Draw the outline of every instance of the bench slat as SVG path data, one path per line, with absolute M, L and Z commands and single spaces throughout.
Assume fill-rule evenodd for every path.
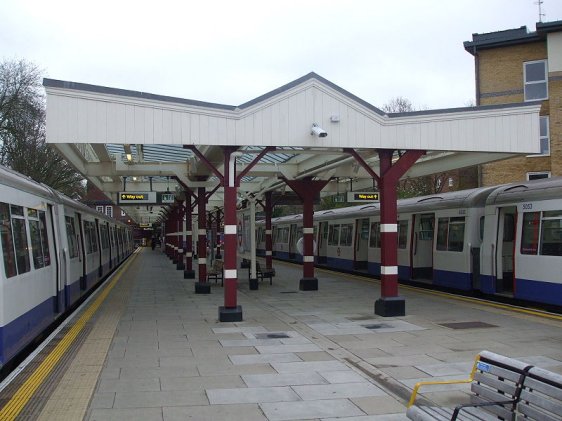
M 562 400 L 562 384 L 558 385 L 557 387 L 546 383 L 536 378 L 529 376 L 526 380 L 524 384 L 526 388 L 531 388 L 537 391 L 539 391 L 543 394 L 555 399 Z
M 498 378 L 494 376 L 482 375 L 482 373 L 475 373 L 474 380 L 475 381 L 494 389 L 498 391 L 504 392 L 508 394 L 510 399 L 514 396 L 517 388 L 515 384 L 511 382 L 499 380 Z
M 528 405 L 522 404 L 520 403 L 518 406 L 518 412 L 527 417 L 527 418 L 522 417 L 518 417 L 518 419 L 532 421 L 530 420 L 543 421 L 558 421 L 562 420 L 562 418 L 559 416 L 546 413 Z
M 488 406 L 482 409 L 490 413 L 498 415 L 507 420 L 515 420 L 514 414 L 511 409 L 513 404 L 510 404 L 506 407 L 499 405 Z M 471 396 L 471 403 L 481 403 L 499 401 L 504 401 L 510 399 L 503 395 L 498 394 L 492 399 L 488 398 L 484 399 L 480 396 Z

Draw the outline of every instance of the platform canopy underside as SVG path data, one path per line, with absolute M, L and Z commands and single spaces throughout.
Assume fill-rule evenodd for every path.
M 186 145 L 193 145 L 223 174 L 223 146 L 237 147 L 241 154 L 236 159 L 236 169 L 241 172 L 267 147 L 271 148 L 242 180 L 239 194 L 260 196 L 267 191 L 285 189 L 281 178 L 294 179 L 313 177 L 332 180 L 323 191 L 345 191 L 351 181 L 354 190 L 373 189 L 373 179 L 347 150 L 353 149 L 378 173 L 378 149 L 405 150 L 422 150 L 427 152 L 404 177 L 415 177 L 498 160 L 521 154 L 540 153 L 539 126 L 540 103 L 529 103 L 422 111 L 418 112 L 387 114 L 313 72 L 286 85 L 239 106 L 231 106 L 49 79 L 44 80 L 47 97 L 47 140 L 83 175 L 116 202 L 118 191 L 181 191 L 180 184 L 194 188 L 204 186 L 212 191 L 220 180 Z M 158 217 L 158 208 L 144 206 L 133 206 L 126 209 L 137 222 L 155 222 Z M 210 198 L 207 208 L 223 207 L 222 187 Z M 327 133 L 323 138 L 312 132 L 314 124 Z

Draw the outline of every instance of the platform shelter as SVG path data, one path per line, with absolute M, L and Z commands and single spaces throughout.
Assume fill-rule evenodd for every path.
M 405 315 L 405 300 L 398 294 L 396 187 L 402 177 L 415 177 L 540 151 L 539 130 L 540 102 L 433 110 L 405 113 L 388 114 L 315 73 L 309 74 L 238 106 L 219 104 L 51 79 L 44 80 L 47 97 L 47 142 L 56 147 L 73 166 L 117 203 L 131 206 L 131 214 L 139 223 L 153 218 L 165 227 L 170 251 L 178 262 L 178 269 L 191 273 L 192 235 L 198 234 L 199 282 L 195 283 L 196 293 L 207 293 L 211 290 L 206 282 L 206 232 L 208 215 L 224 230 L 224 305 L 219 308 L 219 321 L 242 321 L 243 312 L 237 301 L 237 204 L 241 198 L 262 203 L 266 212 L 266 261 L 271 266 L 271 199 L 274 192 L 290 188 L 303 202 L 303 275 L 299 283 L 302 290 L 318 290 L 318 281 L 314 272 L 313 227 L 313 200 L 320 192 L 342 190 L 342 183 L 352 183 L 356 190 L 377 188 L 380 193 L 382 254 L 381 259 L 381 297 L 375 301 L 375 313 L 384 316 Z M 170 191 L 176 193 L 172 203 L 164 203 Z M 194 211 L 197 215 L 197 229 L 190 227 Z

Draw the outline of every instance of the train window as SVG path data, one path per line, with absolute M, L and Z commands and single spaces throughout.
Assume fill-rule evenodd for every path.
M 540 212 L 526 212 L 523 216 L 522 236 L 521 243 L 521 254 L 536 255 L 538 250 L 539 233 L 540 219 Z
M 329 226 L 328 245 L 337 246 L 339 243 L 339 235 L 340 225 L 331 225 Z
M 436 248 L 438 250 L 447 250 L 448 227 L 448 218 L 439 218 L 438 221 L 437 235 Z
M 0 202 L 0 232 L 3 255 L 4 266 L 5 274 L 7 278 L 15 276 L 17 274 L 16 259 L 14 248 L 14 244 L 11 226 L 11 222 L 9 208 L 8 204 Z
M 562 256 L 562 211 L 544 211 L 541 227 L 541 255 L 556 256 Z
M 41 242 L 45 266 L 50 265 L 50 253 L 48 241 L 47 232 L 46 215 L 44 211 L 39 211 L 40 228 L 41 238 Z
M 75 220 L 73 217 L 65 216 L 66 228 L 67 239 L 69 251 L 69 258 L 74 258 L 78 256 L 78 239 L 76 234 L 75 225 Z
M 408 226 L 408 221 L 406 220 L 400 220 L 402 221 L 398 221 L 398 248 L 401 249 L 405 249 L 407 248 Z
M 485 218 L 484 216 L 481 216 L 479 222 L 479 233 L 480 241 L 483 241 L 484 236 Z
M 436 247 L 437 250 L 447 251 L 462 252 L 464 247 L 465 217 L 453 217 L 449 218 L 438 218 L 438 229 Z
M 29 249 L 27 241 L 27 231 L 25 221 L 23 217 L 24 214 L 23 207 L 10 205 L 12 220 L 12 233 L 14 242 L 16 257 L 16 263 L 18 274 L 24 273 L 30 271 L 30 264 Z
M 434 228 L 435 219 L 433 215 L 422 215 L 420 221 L 420 230 L 418 235 L 420 240 L 433 240 Z
M 463 252 L 464 241 L 465 221 L 465 217 L 451 217 L 450 220 L 449 230 L 448 237 L 448 244 L 447 251 Z
M 96 232 L 95 223 L 88 221 L 84 221 L 84 229 L 86 245 L 86 254 L 90 254 L 98 251 L 98 245 Z
M 108 249 L 109 247 L 109 240 L 108 229 L 107 225 L 101 225 L 100 227 L 101 243 L 102 249 Z
M 379 248 L 381 247 L 380 228 L 380 222 L 371 223 L 371 225 L 369 247 L 374 248 Z
M 353 229 L 353 224 L 342 224 L 341 227 L 340 243 L 338 243 L 342 246 L 351 246 L 353 241 L 352 233 Z
M 34 265 L 34 268 L 37 269 L 44 267 L 44 263 L 43 258 L 41 247 L 41 242 L 39 225 L 39 221 L 34 219 L 28 219 L 30 234 L 32 253 Z

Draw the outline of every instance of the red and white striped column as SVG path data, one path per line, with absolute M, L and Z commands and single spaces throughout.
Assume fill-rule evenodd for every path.
M 198 215 L 198 274 L 199 272 L 198 283 L 195 284 L 195 294 L 210 294 L 210 285 L 207 281 L 207 254 L 206 225 L 207 227 L 206 218 L 206 200 L 207 202 L 205 187 L 199 187 L 197 195 Z
M 187 198 L 185 204 L 186 207 L 185 212 L 185 260 L 184 279 L 195 279 L 195 273 L 193 269 L 193 265 L 192 226 L 193 226 L 192 219 L 192 210 L 191 199 Z
M 265 254 L 266 268 L 271 270 L 272 266 L 272 215 L 273 211 L 272 196 L 272 191 L 265 192 Z
M 237 304 L 237 223 L 236 206 L 237 192 L 235 164 L 235 157 L 230 149 L 225 148 L 224 155 L 224 231 L 224 306 L 219 306 L 219 320 L 222 322 L 233 322 L 242 320 L 242 307 Z

